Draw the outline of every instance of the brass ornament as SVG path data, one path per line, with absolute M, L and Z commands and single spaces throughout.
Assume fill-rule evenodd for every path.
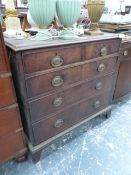
M 107 54 L 107 48 L 105 47 L 104 46 L 101 50 L 101 56 L 106 56 Z
M 98 82 L 95 87 L 96 90 L 101 90 L 102 88 L 102 82 Z
M 56 128 L 60 128 L 64 123 L 64 120 L 62 119 L 58 119 L 54 124 L 55 129 Z
M 97 68 L 98 72 L 104 72 L 106 67 L 105 68 L 105 64 L 103 63 L 102 63 L 98 66 L 98 70 Z
M 128 55 L 128 51 L 126 49 L 123 53 L 124 56 L 127 56 Z
M 63 98 L 61 97 L 56 98 L 53 102 L 53 105 L 56 107 L 60 106 L 61 104 L 62 106 Z
M 53 66 L 54 68 L 57 67 L 61 66 L 63 63 L 63 58 L 58 55 L 56 55 L 51 61 L 52 68 Z
M 55 87 L 61 86 L 63 84 L 63 80 L 61 76 L 57 76 L 55 77 L 54 77 L 52 81 L 52 85 Z
M 94 104 L 94 108 L 96 109 L 100 108 L 101 104 L 99 100 L 97 100 Z

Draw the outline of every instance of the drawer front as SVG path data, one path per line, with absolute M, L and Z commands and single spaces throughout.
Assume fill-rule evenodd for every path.
M 10 106 L 7 108 L 0 109 L 0 137 L 2 137 L 8 134 L 17 132 L 21 127 L 20 120 L 20 116 L 19 112 L 18 107 L 17 108 L 15 103 L 14 105 Z
M 89 79 L 89 80 L 94 78 L 96 76 L 101 76 L 107 73 L 110 73 L 115 70 L 116 60 L 117 62 L 117 57 L 113 58 L 110 58 L 92 62 L 87 64 L 83 64 L 83 65 L 65 69 L 60 71 L 52 72 L 53 73 L 44 74 L 29 78 L 26 80 L 27 92 L 29 98 L 34 97 L 41 94 L 46 94 L 50 92 L 61 88 L 62 87 L 67 86 L 71 84 L 76 83 L 83 80 Z
M 121 59 L 130 58 L 131 60 L 131 47 L 129 47 L 127 48 L 121 49 L 120 54 Z
M 7 137 L 1 138 L 0 139 L 0 163 L 2 163 L 7 160 L 11 158 L 12 157 L 13 157 L 18 154 L 18 152 L 22 150 L 24 147 L 22 134 L 21 132 L 17 132 L 19 133 L 8 135 Z
M 114 39 L 112 40 L 100 41 L 93 43 L 92 43 L 85 45 L 85 58 L 86 60 L 99 57 L 108 56 L 106 55 L 117 53 L 119 50 L 120 40 L 118 39 Z
M 52 113 L 62 109 L 75 103 L 83 99 L 88 98 L 91 96 L 99 94 L 104 91 L 106 90 L 110 90 L 112 88 L 113 76 L 111 75 L 107 76 L 106 76 L 99 78 L 96 80 L 89 81 L 69 89 L 68 90 L 59 92 L 52 95 L 47 96 L 37 100 L 32 101 L 29 103 L 30 109 L 31 118 L 32 122 L 33 123 L 40 120 L 42 117 L 45 118 L 45 116 L 49 115 Z M 39 110 L 39 114 L 38 116 L 38 112 Z
M 129 93 L 131 92 L 131 60 L 128 60 L 128 59 L 124 61 L 121 61 L 119 69 L 118 77 L 117 78 L 117 82 L 116 84 L 114 98 L 115 100 L 125 96 Z
M 6 78 L 0 78 L 0 108 L 11 105 L 12 104 L 16 102 L 16 98 L 14 92 L 14 90 L 12 86 L 12 79 L 8 77 Z
M 72 63 L 78 62 L 81 61 L 81 47 L 79 46 L 75 47 L 62 47 L 55 49 L 51 49 L 47 51 L 46 50 L 42 50 L 39 52 L 32 53 L 24 54 L 23 57 L 24 69 L 25 73 L 30 73 L 38 71 L 43 71 L 41 70 L 49 69 L 53 68 L 58 67 Z
M 35 138 L 35 143 L 38 144 L 54 136 L 70 127 L 75 124 L 95 113 L 108 106 L 111 102 L 112 97 L 112 93 L 108 91 L 108 92 L 105 93 L 87 100 L 71 107 L 60 113 L 52 116 L 51 117 L 41 121 L 40 122 L 33 125 L 34 136 Z

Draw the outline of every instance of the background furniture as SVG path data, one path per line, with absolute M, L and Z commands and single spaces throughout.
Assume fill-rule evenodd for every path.
M 115 90 L 114 99 L 115 100 L 119 100 L 123 98 L 128 95 L 131 91 L 131 40 L 123 40 L 121 45 L 120 52 L 120 64 L 118 74 L 116 86 Z
M 12 69 L 21 111 L 24 128 L 28 139 L 28 145 L 34 161 L 39 161 L 41 150 L 57 138 L 92 118 L 104 113 L 108 117 L 110 113 L 116 79 L 116 75 L 118 66 L 118 57 L 120 41 L 116 35 L 105 35 L 101 36 L 94 36 L 96 37 L 89 36 L 86 38 L 73 41 L 64 40 L 48 41 L 47 42 L 39 41 L 23 40 L 21 41 L 9 38 L 5 39 L 10 57 L 10 61 Z
M 7 59 L 7 55 L 2 33 L 1 26 L 0 27 L 0 163 L 4 163 L 3 162 L 12 158 L 23 159 L 26 151 L 23 134 L 23 129 L 21 123 L 19 110 L 16 98 L 12 80 L 12 77 L 9 66 L 9 60 Z

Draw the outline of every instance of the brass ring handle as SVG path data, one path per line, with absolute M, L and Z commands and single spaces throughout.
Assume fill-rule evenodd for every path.
M 58 119 L 54 124 L 55 129 L 56 128 L 60 128 L 64 123 L 64 120 L 62 119 Z
M 105 69 L 105 65 L 106 64 L 102 63 L 98 66 L 98 70 L 97 68 L 98 72 L 103 72 Z
M 123 53 L 124 56 L 127 56 L 128 55 L 128 51 L 126 49 Z
M 51 63 L 52 67 L 55 67 L 53 68 L 61 66 L 63 63 L 63 58 L 57 55 L 51 60 Z
M 53 102 L 53 105 L 56 107 L 60 106 L 63 102 L 63 98 L 61 97 L 56 98 Z
M 101 104 L 99 100 L 97 100 L 94 104 L 94 108 L 97 109 L 101 106 Z
M 106 56 L 107 54 L 107 48 L 105 47 L 103 47 L 100 52 L 101 56 Z
M 101 90 L 102 88 L 102 82 L 98 82 L 95 87 L 96 90 Z
M 63 84 L 63 80 L 61 76 L 57 76 L 55 77 L 54 77 L 52 81 L 52 85 L 55 87 L 57 87 Z

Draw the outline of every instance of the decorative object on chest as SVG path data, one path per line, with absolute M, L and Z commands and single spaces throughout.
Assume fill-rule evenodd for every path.
M 81 1 L 79 0 L 57 0 L 56 5 L 57 9 L 56 7 L 58 17 L 61 23 L 62 25 L 63 23 L 64 28 L 65 29 L 61 31 L 61 33 L 60 37 L 65 38 L 63 39 L 78 38 L 78 37 L 73 31 L 73 25 L 77 20 L 79 18 L 80 14 Z
M 104 9 L 105 1 L 106 0 L 87 0 L 87 4 L 89 19 L 90 17 L 91 23 L 90 30 L 86 32 L 87 34 L 92 35 L 101 35 L 105 33 L 101 32 L 98 26 L 98 23 L 102 15 Z
M 10 57 L 15 84 L 17 84 L 16 89 L 19 100 L 20 109 L 21 109 L 23 123 L 28 140 L 28 146 L 34 161 L 38 161 L 40 158 L 40 154 L 43 148 L 50 144 L 58 138 L 68 132 L 79 126 L 92 118 L 104 113 L 109 114 L 111 110 L 112 99 L 115 85 L 118 62 L 118 55 L 120 40 L 116 35 L 105 35 L 98 36 L 96 37 L 89 36 L 84 40 L 82 39 L 73 41 L 67 40 L 61 40 L 58 42 L 47 42 L 26 40 L 22 42 L 5 39 Z
M 4 32 L 4 36 L 7 37 L 16 37 L 17 35 L 17 33 L 21 33 L 22 36 L 23 33 L 21 27 L 20 20 L 17 16 L 17 13 L 15 8 L 14 1 L 12 0 L 6 0 L 5 6 L 6 10 L 5 12 L 6 16 L 5 22 L 6 24 L 6 31 Z
M 79 18 L 80 14 L 81 1 L 79 0 L 54 0 L 44 1 L 42 0 L 37 3 L 33 0 L 29 0 L 28 2 L 29 6 L 29 10 L 31 15 L 33 19 L 39 27 L 39 28 L 38 32 L 34 38 L 34 40 L 48 40 L 56 38 L 62 38 L 67 39 L 78 38 L 74 31 L 73 30 L 73 25 L 77 20 Z M 51 26 L 51 24 L 56 15 L 55 16 L 56 12 L 60 21 L 63 26 L 63 28 L 61 31 L 58 29 L 52 29 L 57 26 Z M 36 10 L 36 4 L 38 8 Z M 48 11 L 46 10 L 47 8 L 48 10 Z
M 48 29 L 49 26 L 53 20 L 55 15 L 56 9 L 56 0 L 48 0 L 42 1 L 44 0 L 39 0 L 38 2 L 35 0 L 28 0 L 28 4 L 30 13 L 33 19 L 39 27 L 38 33 L 37 34 L 35 38 L 35 39 L 39 40 L 43 40 L 50 39 L 52 36 Z M 37 9 L 36 7 L 37 5 Z

